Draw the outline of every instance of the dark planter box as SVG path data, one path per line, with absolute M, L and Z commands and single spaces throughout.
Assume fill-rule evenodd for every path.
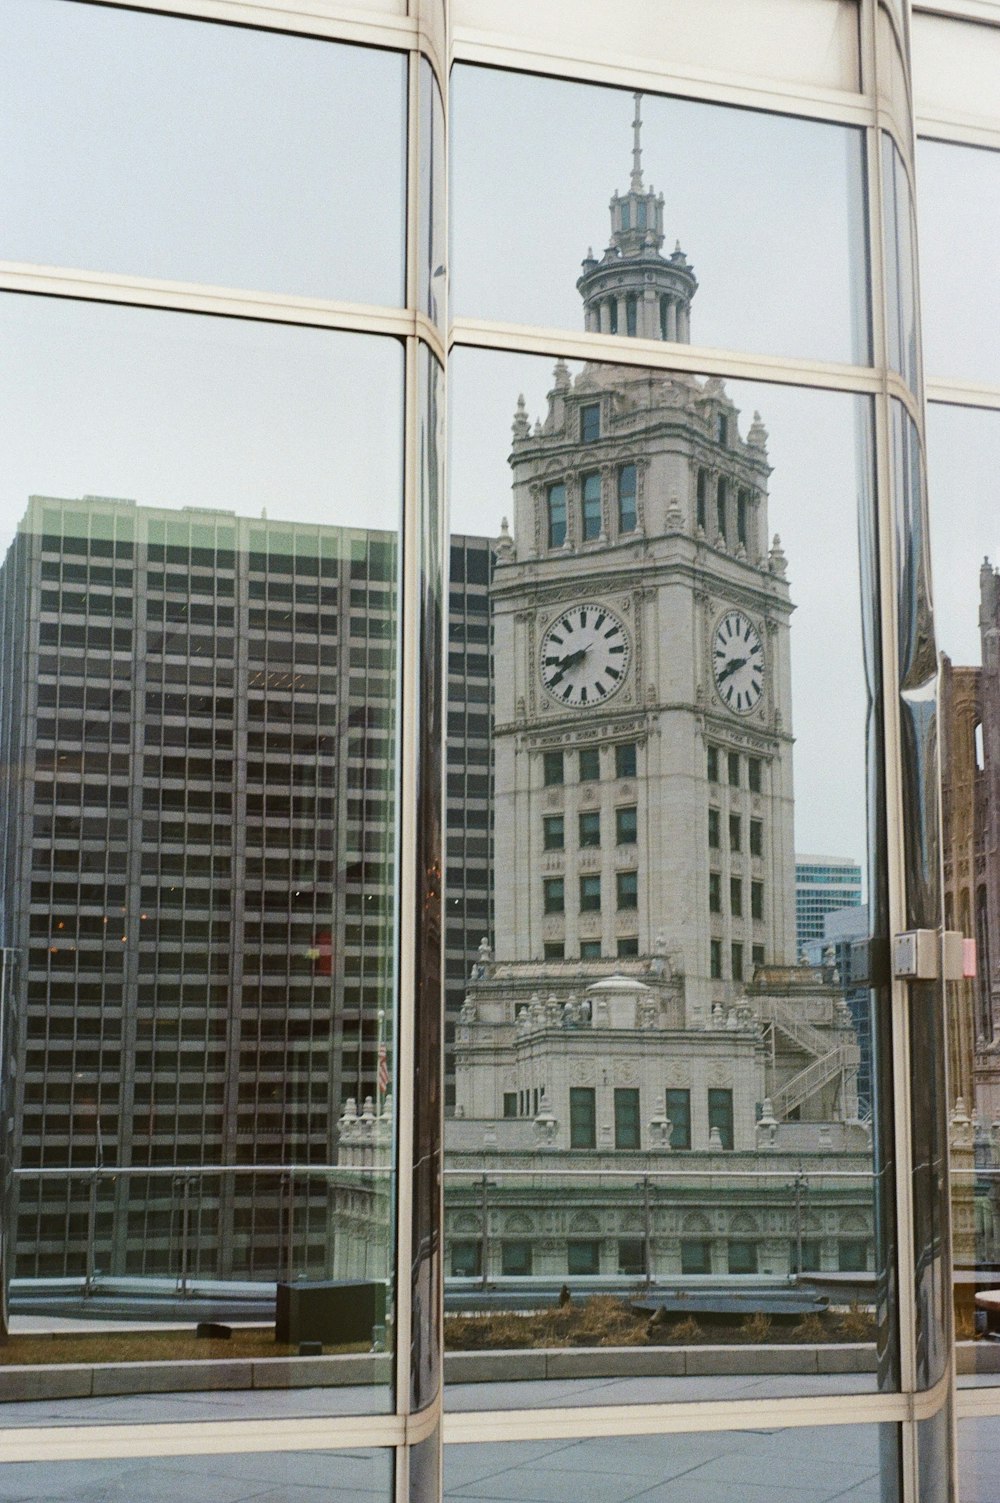
M 385 1326 L 386 1286 L 381 1283 L 358 1280 L 336 1280 L 332 1281 L 303 1281 L 277 1284 L 275 1334 L 277 1342 L 297 1346 L 304 1341 L 333 1345 L 371 1341 L 374 1326 Z

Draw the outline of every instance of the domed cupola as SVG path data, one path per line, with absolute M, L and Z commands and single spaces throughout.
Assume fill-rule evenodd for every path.
M 698 282 L 679 245 L 668 259 L 662 255 L 664 196 L 644 186 L 641 162 L 641 93 L 635 93 L 633 164 L 629 190 L 610 199 L 611 238 L 600 260 L 589 250 L 577 285 L 585 304 L 585 327 L 589 331 L 690 343 L 690 305 Z

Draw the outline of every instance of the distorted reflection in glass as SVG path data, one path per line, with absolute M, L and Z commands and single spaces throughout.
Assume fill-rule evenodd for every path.
M 942 829 L 945 926 L 962 934 L 964 979 L 950 983 L 948 1012 L 949 1143 L 952 1185 L 952 1244 L 954 1260 L 959 1373 L 1000 1374 L 992 1343 L 982 1338 L 998 1327 L 997 1266 L 1000 1262 L 1000 1069 L 997 1046 L 1000 1035 L 1000 866 L 996 828 L 1000 766 L 1000 522 L 995 502 L 995 479 L 1000 460 L 1000 413 L 934 405 L 928 409 L 928 469 L 935 603 L 940 651 L 940 737 L 942 772 Z
M 624 1499 L 648 1498 L 656 1503 L 704 1503 L 731 1495 L 734 1476 L 740 1479 L 739 1496 L 749 1498 L 787 1495 L 809 1500 L 848 1498 L 854 1503 L 890 1503 L 899 1488 L 897 1427 L 886 1424 L 659 1435 L 635 1435 L 444 1446 L 445 1503 L 474 1498 L 566 1498 L 585 1495 L 589 1503 L 618 1503 Z
M 903 376 L 914 393 L 920 392 L 920 375 L 916 294 L 915 232 L 912 194 L 906 169 L 897 146 L 888 132 L 882 132 L 882 170 L 884 217 L 884 252 L 886 279 L 886 326 L 890 366 Z
M 460 350 L 452 365 L 452 517 L 446 933 L 448 1016 L 446 1166 L 447 1339 L 455 1345 L 698 1345 L 708 1341 L 813 1342 L 819 1375 L 829 1337 L 854 1343 L 852 1383 L 871 1385 L 883 1255 L 873 1213 L 872 1121 L 877 1077 L 865 956 L 869 931 L 865 753 L 868 713 L 857 539 L 871 499 L 866 405 L 863 400 L 588 363 L 584 366 Z M 707 1372 L 731 1371 L 724 1349 Z
M 393 1453 L 388 1450 L 363 1449 L 356 1446 L 348 1450 L 260 1452 L 252 1449 L 234 1454 L 204 1454 L 61 1461 L 5 1462 L 8 1488 L 24 1489 L 20 1496 L 57 1499 L 129 1496 L 137 1498 L 184 1497 L 196 1503 L 224 1497 L 238 1503 L 256 1499 L 265 1503 L 306 1503 L 320 1495 L 326 1503 L 385 1503 L 393 1494 Z M 158 1418 L 165 1418 L 170 1400 L 158 1399 Z
M 1000 352 L 994 333 L 1000 323 L 1000 300 L 995 269 L 995 248 L 1000 229 L 1000 152 L 936 141 L 919 141 L 918 148 L 921 299 L 925 367 L 930 376 L 994 383 L 1000 382 Z
M 645 94 L 638 103 L 624 91 L 459 65 L 454 71 L 452 104 L 453 246 L 452 308 L 455 314 L 575 329 L 580 325 L 577 286 L 588 304 L 587 327 L 596 331 L 839 361 L 866 361 L 869 351 L 860 133 L 848 128 Z M 614 190 L 609 241 L 606 195 Z M 487 126 L 499 118 L 506 122 L 502 133 Z
M 7 296 L 1 394 L 9 448 L 2 499 L 7 548 L 0 574 L 3 762 L 13 773 L 4 819 L 4 1000 L 18 1035 L 8 1228 L 17 1226 L 8 1268 L 35 1309 L 86 1299 L 86 1312 L 105 1312 L 132 1279 L 155 1326 L 183 1296 L 186 1311 L 260 1323 L 233 1334 L 221 1356 L 296 1354 L 301 1341 L 367 1353 L 386 1344 L 391 1308 L 395 893 L 394 813 L 402 362 L 395 340 Z M 347 1404 L 372 1407 L 363 1386 L 388 1381 L 388 1358 L 375 1352 Z M 133 1354 L 173 1356 L 169 1335 L 151 1335 Z M 329 1280 L 360 1280 L 346 1295 Z
M 0 195 L 5 207 L 0 258 L 359 302 L 397 305 L 402 301 L 406 63 L 403 55 L 289 35 L 54 0 L 8 6 L 0 58 Z M 377 100 L 377 129 L 357 130 L 358 119 L 369 119 Z M 45 106 L 39 108 L 38 79 L 45 79 Z

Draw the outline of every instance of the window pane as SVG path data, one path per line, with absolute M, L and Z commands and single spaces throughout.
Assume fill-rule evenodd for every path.
M 559 483 L 548 487 L 548 544 L 550 548 L 560 547 L 565 543 L 567 531 L 566 492 L 565 485 Z
M 596 746 L 582 749 L 579 755 L 579 775 L 581 781 L 592 781 L 600 779 L 600 751 Z
M 629 806 L 616 809 L 616 844 L 635 844 L 637 840 L 637 810 L 635 806 Z
M 637 770 L 637 749 L 635 743 L 622 743 L 615 746 L 615 774 L 617 778 L 635 778 Z
M 584 476 L 583 481 L 582 503 L 583 539 L 590 540 L 598 538 L 602 530 L 601 489 L 601 476 L 593 472 Z
M 400 304 L 402 295 L 406 59 L 400 54 L 262 31 L 52 0 L 12 6 L 6 19 L 0 92 L 0 197 L 5 205 L 4 254 L 7 259 L 377 304 Z M 380 129 L 358 132 L 373 97 L 379 100 Z M 38 79 L 46 79 L 47 108 L 37 109 Z M 375 233 L 358 234 L 358 218 L 377 221 Z
M 617 1088 L 614 1095 L 615 1131 L 615 1147 L 619 1149 L 639 1149 L 640 1143 L 639 1090 L 632 1088 Z
M 596 1146 L 596 1138 L 595 1093 L 593 1089 L 581 1088 L 570 1088 L 569 1097 L 570 1119 L 570 1148 L 592 1148 Z
M 397 666 L 402 350 L 395 341 L 207 317 L 8 296 L 1 300 L 6 467 L 2 515 L 3 761 L 22 770 L 17 800 L 4 808 L 6 856 L 24 900 L 3 907 L 3 945 L 25 957 L 9 1001 L 32 1041 L 18 1082 L 16 1274 L 98 1291 L 104 1278 L 134 1281 L 155 1312 L 166 1288 L 217 1285 L 221 1318 L 233 1320 L 239 1287 L 278 1304 L 279 1356 L 296 1355 L 300 1339 L 369 1350 L 391 1331 Z M 374 1357 L 351 1403 L 384 1409 L 388 1371 Z M 349 1308 L 316 1299 L 315 1283 L 360 1279 Z M 132 1342 L 136 1361 L 170 1349 L 166 1331 Z M 260 1333 L 238 1332 L 225 1355 L 255 1357 Z
M 851 128 L 649 94 L 641 100 L 641 159 L 633 160 L 634 96 L 626 91 L 460 64 L 453 72 L 452 122 L 454 309 L 460 315 L 571 329 L 585 327 L 605 332 L 828 360 L 866 361 L 868 348 L 862 183 L 862 132 Z M 580 290 L 564 268 L 583 265 Z M 490 128 L 499 118 L 508 123 L 503 133 Z M 647 210 L 647 227 L 639 225 L 639 208 Z M 653 185 L 669 188 L 664 202 Z
M 465 1218 L 482 1215 L 482 1179 L 496 1237 L 486 1252 L 486 1277 L 500 1276 L 502 1238 L 531 1241 L 537 1296 L 567 1279 L 571 1248 L 598 1242 L 601 1277 L 615 1277 L 624 1240 L 642 1242 L 658 1292 L 683 1277 L 729 1278 L 730 1261 L 753 1286 L 753 1308 L 774 1345 L 811 1342 L 814 1383 L 825 1370 L 818 1325 L 790 1335 L 815 1309 L 816 1290 L 796 1287 L 787 1329 L 770 1310 L 764 1287 L 793 1275 L 792 1247 L 819 1242 L 820 1274 L 842 1278 L 863 1311 L 852 1389 L 874 1385 L 876 1228 L 871 1140 L 865 1120 L 875 1104 L 870 997 L 862 972 L 849 966 L 854 940 L 824 935 L 818 956 L 804 955 L 796 929 L 796 882 L 814 850 L 867 875 L 866 746 L 870 709 L 862 632 L 861 560 L 843 542 L 868 535 L 867 406 L 841 397 L 462 350 L 453 355 L 454 508 L 460 526 L 498 540 L 490 606 L 494 661 L 492 907 L 483 979 L 466 980 L 455 1023 L 455 1115 L 446 1119 L 448 1237 L 462 1237 Z M 587 474 L 616 475 L 625 443 L 637 469 L 637 534 L 585 541 L 578 531 L 554 558 L 545 547 L 545 490 L 557 465 L 573 496 Z M 697 528 L 698 472 L 726 472 L 729 540 L 724 549 Z M 591 701 L 586 663 L 602 642 L 622 647 L 621 688 Z M 547 688 L 542 642 L 558 634 L 559 670 L 576 703 Z M 540 1091 L 537 1114 L 505 1122 L 502 1093 Z M 862 940 L 869 932 L 864 879 L 843 892 Z M 841 1242 L 866 1241 L 872 1266 L 840 1272 Z M 601 404 L 601 436 L 581 442 L 580 409 Z M 543 850 L 543 820 L 564 820 L 565 849 Z M 746 492 L 747 558 L 737 557 L 739 492 Z M 566 782 L 544 784 L 544 758 L 565 758 Z M 561 882 L 566 912 L 545 912 L 545 889 Z M 622 1115 L 638 1092 L 638 1147 Z M 486 1342 L 487 1310 L 462 1340 Z M 569 1091 L 584 1093 L 586 1121 L 574 1120 Z M 504 463 L 512 476 L 509 504 L 496 494 Z M 600 1170 L 612 1152 L 622 1180 Z
M 578 842 L 581 847 L 600 847 L 600 811 L 584 811 L 579 816 Z
M 648 1499 L 650 1503 L 713 1503 L 735 1495 L 747 1500 L 790 1493 L 806 1501 L 818 1497 L 891 1502 L 898 1497 L 898 1427 L 887 1424 L 683 1433 L 664 1435 L 630 1435 L 445 1446 L 445 1499 L 450 1503 L 471 1498 L 557 1500 L 587 1497 L 587 1503 L 622 1503 L 626 1500 Z M 621 1389 L 602 1381 L 589 1398 L 576 1391 L 584 1386 L 563 1380 L 531 1383 L 532 1394 L 545 1406 L 569 1402 L 605 1404 L 621 1391 L 623 1404 L 636 1386 L 634 1380 L 623 1380 Z M 991 1477 L 987 1461 L 994 1453 L 995 1420 L 962 1421 L 984 1447 L 981 1464 L 969 1476 Z M 643 1381 L 643 1399 L 660 1399 L 669 1379 Z M 988 1488 L 969 1495 L 973 1503 L 985 1503 L 994 1495 Z M 465 1392 L 483 1402 L 484 1394 L 470 1385 Z M 972 1436 L 965 1443 L 972 1455 Z
M 545 817 L 544 822 L 544 849 L 549 850 L 562 850 L 564 846 L 564 817 L 559 815 Z
M 996 836 L 998 812 L 998 734 L 1000 711 L 997 644 L 1000 544 L 994 500 L 996 467 L 1000 460 L 1000 412 L 932 406 L 928 410 L 928 481 L 938 640 L 942 653 L 939 732 L 942 766 L 942 831 L 944 922 L 963 937 L 962 978 L 948 984 L 948 1070 L 951 1093 L 949 1139 L 951 1174 L 956 1325 L 961 1344 L 960 1371 L 978 1375 L 972 1381 L 999 1381 L 981 1334 L 996 1327 L 990 1292 L 995 1286 L 994 1267 L 1000 1258 L 997 1214 L 1000 1156 L 991 1124 L 998 1116 L 997 1040 L 1000 1033 L 997 981 L 1000 946 L 1000 866 Z
M 691 1149 L 691 1095 L 689 1089 L 668 1088 L 665 1094 L 666 1115 L 671 1126 L 670 1146 L 675 1149 Z
M 918 142 L 922 327 L 926 368 L 935 376 L 1000 383 L 1000 353 L 992 333 L 1000 321 L 1000 298 L 995 269 L 995 247 L 1000 227 L 1000 152 L 933 141 Z
M 636 468 L 634 464 L 628 464 L 620 467 L 618 471 L 618 526 L 621 533 L 634 531 L 637 522 L 636 501 Z
M 261 1451 L 248 1449 L 230 1454 L 202 1454 L 84 1460 L 9 1463 L 8 1479 L 22 1497 L 58 1499 L 115 1497 L 115 1493 L 137 1497 L 183 1497 L 191 1503 L 203 1503 L 222 1498 L 238 1500 L 255 1496 L 267 1503 L 301 1503 L 318 1494 L 328 1503 L 387 1503 L 393 1492 L 394 1452 L 352 1446 L 349 1450 Z M 157 1399 L 157 1419 L 166 1418 L 170 1400 Z

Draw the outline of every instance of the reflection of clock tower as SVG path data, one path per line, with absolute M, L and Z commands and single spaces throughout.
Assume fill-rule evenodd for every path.
M 757 415 L 744 438 L 721 382 L 590 363 L 575 380 L 559 361 L 545 419 L 532 427 L 521 399 L 513 425 L 514 529 L 500 538 L 492 594 L 495 641 L 496 959 L 526 962 L 648 956 L 665 946 L 685 973 L 688 1020 L 751 978 L 754 963 L 794 964 L 794 878 L 788 587 L 780 544 L 767 548 L 765 431 Z M 680 248 L 663 257 L 663 198 L 642 185 L 637 99 L 634 163 L 629 192 L 611 200 L 612 235 L 602 259 L 587 255 L 579 281 L 588 329 L 687 342 L 695 276 Z

